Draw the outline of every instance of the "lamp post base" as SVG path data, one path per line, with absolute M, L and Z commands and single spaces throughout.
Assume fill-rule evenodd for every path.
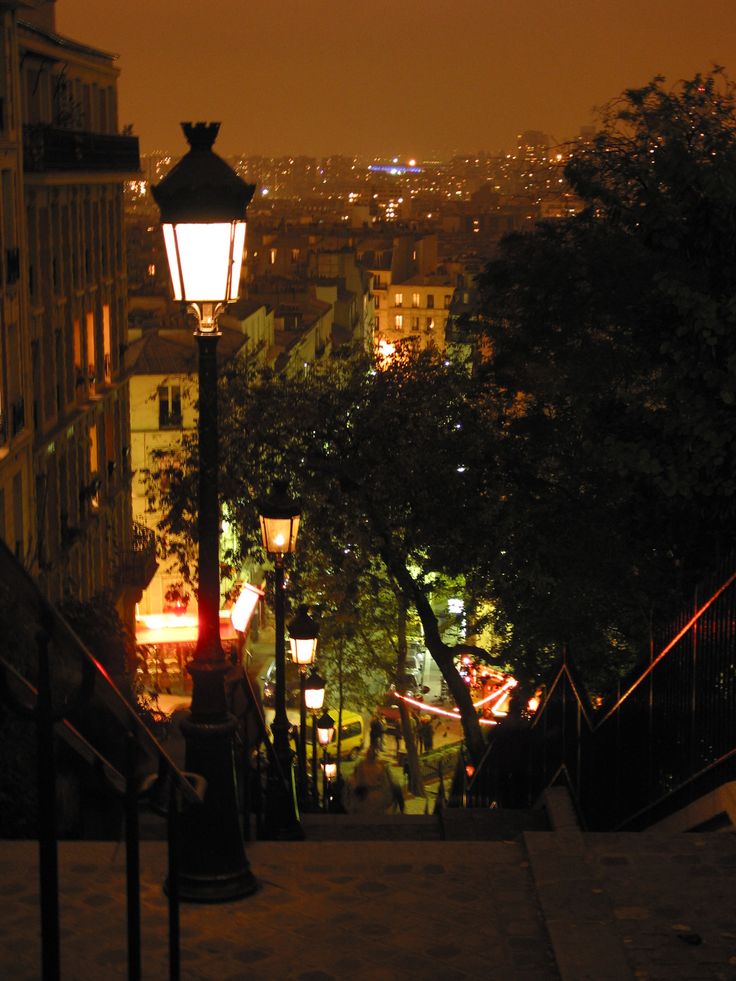
M 192 714 L 180 724 L 186 743 L 186 771 L 202 775 L 207 784 L 203 803 L 184 807 L 181 817 L 181 844 L 178 882 L 180 899 L 195 902 L 225 902 L 250 895 L 257 890 L 257 881 L 252 874 L 245 850 L 237 798 L 233 752 L 233 734 L 237 724 L 235 718 L 224 709 L 224 675 L 230 668 L 224 661 L 190 665 L 194 686 Z M 209 699 L 216 692 L 217 699 Z
M 288 741 L 288 720 L 285 725 L 276 720 L 271 725 L 275 759 L 272 771 L 269 775 L 267 789 L 267 806 L 265 823 L 268 837 L 274 840 L 303 840 L 304 834 L 299 818 L 291 750 Z

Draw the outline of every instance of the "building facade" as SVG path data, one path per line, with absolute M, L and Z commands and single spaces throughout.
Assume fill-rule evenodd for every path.
M 0 383 L 0 533 L 53 601 L 69 596 L 85 600 L 105 590 L 113 596 L 124 619 L 132 621 L 133 606 L 155 565 L 154 541 L 131 523 L 129 398 L 124 356 L 127 340 L 127 286 L 123 220 L 123 183 L 138 174 L 138 140 L 117 130 L 117 70 L 113 56 L 56 34 L 53 3 L 41 0 L 7 4 L 0 0 L 3 34 L 0 103 L 0 157 L 2 169 L 2 368 Z

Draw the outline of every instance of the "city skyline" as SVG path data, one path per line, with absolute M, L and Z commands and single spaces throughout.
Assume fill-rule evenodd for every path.
M 221 120 L 220 154 L 306 155 L 319 157 L 337 153 L 361 156 L 440 159 L 481 149 L 496 153 L 513 147 L 519 131 L 541 130 L 560 143 L 596 121 L 594 108 L 661 73 L 672 83 L 719 64 L 736 73 L 736 20 L 730 0 L 714 0 L 703 8 L 681 0 L 654 0 L 645 6 L 630 0 L 604 0 L 593 9 L 581 0 L 531 0 L 524 6 L 501 0 L 491 9 L 485 0 L 463 0 L 451 6 L 437 0 L 377 1 L 367 7 L 340 4 L 335 0 L 282 0 L 244 12 L 238 0 L 213 0 L 208 4 L 183 5 L 173 0 L 126 0 L 125 4 L 101 0 L 91 8 L 88 0 L 56 0 L 58 33 L 119 55 L 120 125 L 131 124 L 145 153 L 182 150 L 180 119 Z

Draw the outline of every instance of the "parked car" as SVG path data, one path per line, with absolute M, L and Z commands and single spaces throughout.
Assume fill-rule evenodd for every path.
M 300 702 L 300 680 L 298 666 L 291 661 L 287 660 L 285 666 L 286 696 L 286 706 L 291 707 L 298 707 Z M 263 685 L 262 697 L 264 705 L 270 708 L 274 708 L 275 700 L 276 676 L 276 665 L 274 660 L 269 666 L 262 679 Z
M 340 755 L 341 759 L 347 758 L 353 760 L 357 758 L 363 749 L 365 741 L 365 731 L 363 718 L 360 714 L 343 708 L 340 730 Z M 327 749 L 328 756 L 333 759 L 336 754 L 338 733 L 337 726 L 333 733 L 332 739 Z M 337 710 L 332 713 L 337 721 Z

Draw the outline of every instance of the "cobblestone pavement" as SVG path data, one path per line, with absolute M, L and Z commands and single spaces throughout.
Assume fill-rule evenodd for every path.
M 479 841 L 481 820 L 465 821 L 459 812 L 454 832 L 466 840 L 340 840 L 249 843 L 247 852 L 260 889 L 248 899 L 221 905 L 186 905 L 181 908 L 183 981 L 233 981 L 248 978 L 271 978 L 280 981 L 373 981 L 481 979 L 512 981 L 736 981 L 736 834 L 585 834 L 570 826 L 551 831 L 526 831 L 511 840 Z M 123 848 L 112 843 L 61 843 L 60 848 L 62 975 L 64 981 L 112 981 L 126 977 Z M 34 842 L 0 842 L 0 979 L 27 981 L 40 978 L 37 847 Z M 162 886 L 165 874 L 165 843 L 150 841 L 141 845 L 144 979 L 167 978 L 167 908 Z
M 252 897 L 220 906 L 182 906 L 182 977 L 188 981 L 241 981 L 245 978 L 271 978 L 277 981 L 390 981 L 394 979 L 540 981 L 558 977 L 537 904 L 523 846 L 518 842 L 363 842 L 251 843 L 247 853 L 261 889 Z M 109 981 L 126 976 L 123 850 L 107 843 L 61 843 L 62 977 L 67 981 Z M 14 981 L 39 978 L 38 921 L 35 844 L 0 842 L 0 977 Z M 165 845 L 148 841 L 141 846 L 144 978 L 166 979 L 166 905 L 161 886 L 164 877 Z

